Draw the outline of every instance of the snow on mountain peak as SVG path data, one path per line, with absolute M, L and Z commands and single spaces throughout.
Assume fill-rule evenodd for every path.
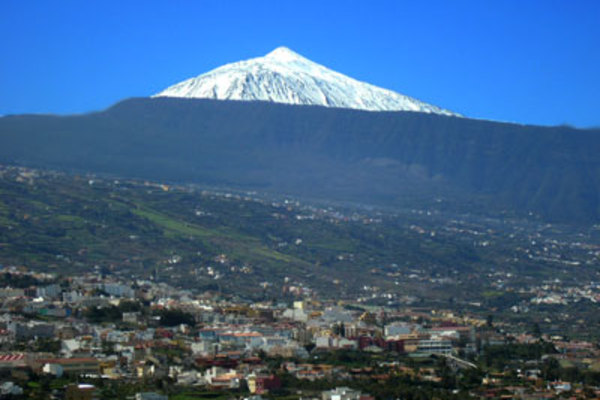
M 288 61 L 307 60 L 297 53 L 288 48 L 284 46 L 282 46 L 275 49 L 269 53 L 263 58 L 268 59 L 276 60 L 282 62 Z
M 167 88 L 152 97 L 173 97 L 252 101 L 256 100 L 301 105 L 317 105 L 329 107 L 348 108 L 375 111 L 413 111 L 458 116 L 458 114 L 398 93 L 359 81 L 317 64 L 287 48 L 282 46 L 275 49 L 263 57 L 227 64 L 193 78 L 188 79 Z

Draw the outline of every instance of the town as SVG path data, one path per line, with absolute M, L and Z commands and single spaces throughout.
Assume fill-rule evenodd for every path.
M 32 272 L 23 267 L 3 267 L 0 276 L 5 287 L 0 292 L 2 300 L 0 373 L 2 377 L 1 398 L 103 399 L 108 398 L 165 399 L 219 398 L 299 398 L 339 399 L 402 398 L 511 398 L 536 399 L 561 397 L 594 398 L 600 396 L 600 350 L 597 343 L 544 334 L 535 326 L 529 332 L 513 331 L 509 323 L 441 309 L 370 307 L 354 302 L 304 296 L 292 301 L 241 302 L 217 292 L 195 293 L 150 280 L 120 281 L 99 272 L 59 279 L 53 274 Z

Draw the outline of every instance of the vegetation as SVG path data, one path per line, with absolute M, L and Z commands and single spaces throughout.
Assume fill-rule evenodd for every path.
M 536 336 L 547 331 L 555 310 L 552 306 L 539 305 L 534 316 L 510 311 L 512 305 L 525 304 L 530 308 L 528 285 L 550 279 L 573 285 L 596 280 L 597 257 L 581 241 L 598 242 L 598 231 L 591 228 L 587 240 L 582 230 L 534 223 L 517 219 L 484 220 L 427 208 L 395 213 L 351 207 L 299 203 L 295 200 L 275 199 L 248 193 L 204 191 L 187 186 L 172 186 L 144 181 L 107 179 L 95 176 L 77 176 L 0 166 L 0 217 L 6 229 L 0 230 L 0 264 L 28 267 L 66 277 L 83 271 L 95 271 L 100 274 L 164 281 L 181 288 L 219 292 L 225 295 L 257 300 L 280 298 L 290 301 L 302 293 L 316 292 L 354 301 L 364 295 L 363 303 L 344 306 L 364 308 L 408 304 L 466 310 L 493 317 L 493 321 L 508 321 L 528 331 L 537 325 Z M 578 328 L 579 320 L 592 324 L 600 320 L 591 302 L 581 301 L 564 306 L 569 319 L 552 324 L 556 329 L 576 336 L 586 332 Z M 36 279 L 11 272 L 0 275 L 0 283 L 5 287 L 26 288 L 39 283 Z M 88 309 L 86 317 L 93 322 L 121 320 L 123 309 Z M 561 245 L 559 262 L 547 261 L 544 247 Z M 562 262 L 570 258 L 577 261 L 582 267 L 566 269 Z M 505 280 L 512 274 L 510 290 L 498 285 L 498 280 Z M 546 258 L 533 257 L 536 251 Z M 533 235 L 539 243 L 532 244 Z
M 482 363 L 487 367 L 494 367 L 498 370 L 509 364 L 510 361 L 519 360 L 517 361 L 540 360 L 543 355 L 557 353 L 554 347 L 551 343 L 541 342 L 540 343 L 526 344 L 518 344 L 514 343 L 505 345 L 498 345 L 486 346 L 483 350 Z
M 600 136 L 598 130 L 579 130 L 568 127 L 537 127 L 410 112 L 378 113 L 316 107 L 298 107 L 260 102 L 232 102 L 195 99 L 156 98 L 126 100 L 103 112 L 69 117 L 45 116 L 14 116 L 0 119 L 0 162 L 17 161 L 32 167 L 47 167 L 157 180 L 234 186 L 329 199 L 348 200 L 391 206 L 412 206 L 432 198 L 447 197 L 453 207 L 487 214 L 511 208 L 524 215 L 532 210 L 550 220 L 589 222 L 600 220 Z
M 167 327 L 171 327 L 183 324 L 194 326 L 195 322 L 193 315 L 187 313 L 180 310 L 174 310 L 164 309 L 162 310 L 158 310 L 153 314 L 160 318 L 159 325 Z

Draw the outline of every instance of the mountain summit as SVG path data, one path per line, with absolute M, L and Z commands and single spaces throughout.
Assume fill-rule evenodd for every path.
M 301 105 L 315 105 L 338 108 L 345 108 L 375 111 L 411 111 L 459 116 L 458 114 L 398 93 L 356 80 L 313 62 L 285 47 L 279 47 L 263 57 L 227 64 L 193 78 L 188 79 L 167 88 L 152 97 L 205 98 L 209 99 L 253 101 L 254 100 Z

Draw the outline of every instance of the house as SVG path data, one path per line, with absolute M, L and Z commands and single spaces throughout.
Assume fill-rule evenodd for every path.
M 90 384 L 81 383 L 79 384 L 71 384 L 67 386 L 65 394 L 65 400 L 95 400 L 97 399 L 95 386 Z
M 251 394 L 262 394 L 267 393 L 269 390 L 281 388 L 281 384 L 280 380 L 277 376 L 273 375 L 259 375 L 251 374 L 246 378 L 249 390 Z
M 346 387 L 339 387 L 334 389 L 322 392 L 322 400 L 361 400 L 372 399 L 372 397 L 367 395 L 363 395 L 360 391 Z
M 7 325 L 7 330 L 18 340 L 37 338 L 54 338 L 55 327 L 53 324 L 43 323 L 38 322 L 34 321 L 29 321 L 25 323 L 11 321 Z
M 45 374 L 54 376 L 58 378 L 62 377 L 64 373 L 64 371 L 61 365 L 60 364 L 52 363 L 46 363 L 42 368 L 42 372 Z
M 70 357 L 71 356 L 82 348 L 82 344 L 80 340 L 76 339 L 66 339 L 61 342 L 61 352 L 62 354 Z
M 570 391 L 572 388 L 571 384 L 568 382 L 559 381 L 555 382 L 552 382 L 551 385 L 552 387 L 557 393 L 566 392 Z
M 135 394 L 135 400 L 168 400 L 168 396 L 159 394 L 155 392 L 141 392 Z
M 403 336 L 407 336 L 411 334 L 413 329 L 411 325 L 404 323 L 394 323 L 390 324 L 384 326 L 384 335 L 386 338 L 391 337 Z
M 213 366 L 205 372 L 204 379 L 207 384 L 213 388 L 218 389 L 232 389 L 239 388 L 240 382 L 240 377 L 236 370 L 232 369 L 226 370 L 224 368 Z
M 130 286 L 122 284 L 116 283 L 106 283 L 102 285 L 102 289 L 111 296 L 117 297 L 132 298 L 135 296 L 135 292 Z
M 8 396 L 8 398 L 12 398 L 12 396 L 19 396 L 23 394 L 23 389 L 19 386 L 13 383 L 13 382 L 7 381 L 9 382 L 5 382 L 0 385 L 0 398 L 4 398 L 4 396 Z
M 141 317 L 141 312 L 137 311 L 139 312 L 123 312 L 122 315 L 122 321 L 125 323 L 136 324 L 140 321 Z
M 65 358 L 43 359 L 36 360 L 35 362 L 38 366 L 37 369 L 41 370 L 47 364 L 56 364 L 63 368 L 62 369 L 64 374 L 80 375 L 81 374 L 98 374 L 100 370 L 100 366 L 99 362 L 96 358 L 88 357 L 83 358 Z

